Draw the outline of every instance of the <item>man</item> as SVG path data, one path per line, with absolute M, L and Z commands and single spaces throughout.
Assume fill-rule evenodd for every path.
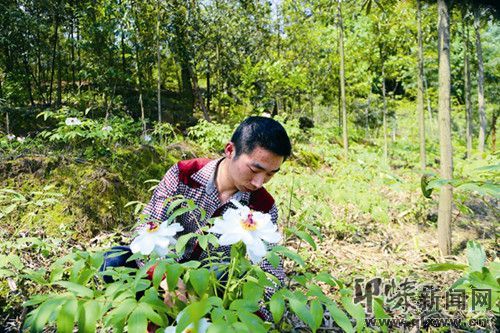
M 169 207 L 167 198 L 177 195 L 181 195 L 188 199 L 192 199 L 196 204 L 206 212 L 206 218 L 200 222 L 202 214 L 198 211 L 186 213 L 178 217 L 176 221 L 181 224 L 184 229 L 181 234 L 200 232 L 199 228 L 206 224 L 208 218 L 220 216 L 229 208 L 235 208 L 230 200 L 236 200 L 252 209 L 271 214 L 273 224 L 277 223 L 278 211 L 272 197 L 263 187 L 280 169 L 282 163 L 291 153 L 291 144 L 288 136 L 283 126 L 271 118 L 254 116 L 248 118 L 241 123 L 233 134 L 230 142 L 226 144 L 224 151 L 224 157 L 216 160 L 205 159 L 201 158 L 179 162 L 170 168 L 155 190 L 149 204 L 145 207 L 143 214 L 155 220 L 165 221 L 168 217 L 167 212 Z M 181 261 L 196 260 L 204 260 L 208 255 L 193 241 L 188 244 Z M 277 277 L 279 281 L 283 283 L 285 275 L 281 264 L 276 269 L 268 261 L 264 260 L 259 264 L 263 270 Z M 272 320 L 270 313 L 263 308 L 259 314 L 266 320 Z M 230 246 L 221 246 L 217 250 L 222 251 L 229 256 L 230 252 Z M 265 297 L 270 297 L 272 290 L 267 288 Z

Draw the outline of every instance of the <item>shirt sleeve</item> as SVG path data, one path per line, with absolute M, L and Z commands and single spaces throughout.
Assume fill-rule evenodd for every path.
M 266 272 L 271 274 L 277 278 L 280 283 L 278 286 L 276 283 L 274 288 L 268 287 L 265 288 L 264 297 L 266 301 L 269 301 L 272 296 L 276 291 L 284 285 L 286 276 L 285 274 L 281 258 L 279 264 L 276 268 L 270 263 L 265 259 L 260 263 L 260 267 Z M 273 320 L 272 315 L 269 310 L 265 307 L 260 307 L 259 314 L 263 320 L 272 322 Z M 272 223 L 277 225 L 278 217 L 278 210 L 274 203 L 269 213 L 271 215 Z M 275 245 L 277 244 L 269 244 L 269 248 Z
M 176 164 L 169 169 L 154 191 L 152 197 L 150 201 L 143 211 L 143 215 L 149 216 L 148 218 L 161 221 L 165 221 L 168 217 L 167 215 L 168 205 L 166 204 L 166 200 L 171 197 L 177 194 L 179 183 L 179 172 L 178 165 Z

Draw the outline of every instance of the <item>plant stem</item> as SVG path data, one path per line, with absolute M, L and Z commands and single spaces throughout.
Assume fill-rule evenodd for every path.
M 232 260 L 229 272 L 228 278 L 224 292 L 223 297 L 223 306 L 227 305 L 226 304 L 226 299 L 228 295 L 229 286 L 231 285 L 231 281 L 234 273 L 234 271 L 238 257 L 239 256 L 235 256 Z

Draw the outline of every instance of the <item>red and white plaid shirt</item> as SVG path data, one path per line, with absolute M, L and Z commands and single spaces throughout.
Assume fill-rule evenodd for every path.
M 179 169 L 180 161 L 169 169 L 155 190 L 150 202 L 144 209 L 143 214 L 157 220 L 164 221 L 168 218 L 167 211 L 169 207 L 167 199 L 180 194 L 187 199 L 191 199 L 206 212 L 206 218 L 202 221 L 200 210 L 185 213 L 176 218 L 176 222 L 180 223 L 184 229 L 178 236 L 189 233 L 200 233 L 199 227 L 204 226 L 209 218 L 220 216 L 229 208 L 235 208 L 229 200 L 236 200 L 245 205 L 249 205 L 251 200 L 251 193 L 237 191 L 226 203 L 220 202 L 218 189 L 215 184 L 215 176 L 217 168 L 223 157 L 217 160 L 205 161 L 205 165 L 190 175 L 190 179 L 181 179 L 185 176 Z M 197 254 L 195 242 L 189 242 L 181 260 L 202 260 L 207 258 L 206 250 Z M 283 284 L 285 279 L 285 274 L 281 263 L 275 269 L 266 259 L 259 264 L 263 270 L 273 275 Z M 277 224 L 278 210 L 273 201 L 268 212 L 271 216 L 273 224 Z M 221 246 L 215 251 L 223 252 L 224 256 L 230 257 L 230 246 Z M 265 320 L 272 321 L 272 317 L 267 309 L 262 308 L 260 313 Z M 266 288 L 265 295 L 266 299 L 270 298 L 275 290 L 271 288 Z M 214 249 L 210 249 L 213 255 Z

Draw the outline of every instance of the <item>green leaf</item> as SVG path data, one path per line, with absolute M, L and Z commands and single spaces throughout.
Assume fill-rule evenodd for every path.
M 65 281 L 59 281 L 53 284 L 58 285 L 59 285 L 65 288 L 69 291 L 73 293 L 77 296 L 90 298 L 93 297 L 94 293 L 92 290 L 82 285 L 73 282 Z
M 390 317 L 385 311 L 383 307 L 383 302 L 380 298 L 376 297 L 374 299 L 373 306 L 375 318 L 380 319 L 386 318 L 390 318 Z M 387 325 L 381 321 L 379 323 L 383 332 L 387 332 Z
M 365 317 L 365 313 L 363 307 L 359 304 L 354 304 L 351 298 L 345 296 L 341 298 L 342 304 L 346 310 L 352 317 L 356 319 L 356 326 L 357 330 L 363 330 L 364 327 L 366 327 Z
M 152 322 L 160 326 L 163 326 L 164 324 L 162 317 L 156 312 L 154 310 L 151 305 L 145 302 L 141 302 L 138 304 L 138 308 L 146 317 L 148 319 Z
M 481 245 L 477 242 L 473 241 L 468 241 L 467 243 L 467 247 L 466 251 L 468 262 L 470 267 L 470 271 L 477 271 L 481 272 L 481 271 L 485 264 L 486 260 L 486 255 L 484 250 Z
M 167 265 L 166 270 L 168 288 L 172 291 L 177 287 L 178 280 L 182 273 L 183 272 L 183 268 L 180 264 L 176 263 L 172 263 L 172 264 Z
M 421 178 L 421 190 L 425 198 L 431 198 L 432 192 L 433 192 L 433 188 L 429 188 L 428 186 L 431 179 L 432 175 L 428 174 L 424 174 Z
M 76 298 L 71 298 L 67 302 L 63 304 L 57 318 L 57 333 L 72 333 L 73 331 L 75 321 L 78 310 L 78 304 Z
M 249 300 L 253 301 L 257 301 L 263 298 L 264 289 L 265 288 L 254 282 L 250 281 L 243 284 L 243 298 Z
M 204 250 L 206 250 L 208 245 L 208 236 L 210 235 L 198 235 L 198 243 L 200 247 Z
M 125 320 L 128 316 L 137 306 L 137 302 L 135 298 L 130 298 L 126 299 L 121 303 L 114 309 L 107 314 L 105 319 L 106 325 L 110 324 L 114 326 L 118 326 L 123 325 Z
M 157 290 L 159 286 L 165 275 L 165 274 L 167 267 L 168 264 L 167 263 L 163 261 L 159 261 L 154 269 L 153 278 L 153 285 Z
M 196 323 L 202 318 L 211 310 L 211 306 L 206 297 L 197 302 L 194 302 L 187 306 L 183 311 L 183 315 L 179 318 L 177 327 L 176 331 L 181 332 L 191 323 Z
M 176 218 L 181 215 L 192 211 L 196 210 L 196 206 L 189 206 L 187 207 L 183 207 L 176 210 L 169 216 L 166 223 L 169 224 Z
M 280 321 L 284 313 L 285 309 L 285 302 L 283 297 L 280 292 L 276 292 L 271 298 L 270 301 L 269 306 L 273 319 L 276 324 Z
M 146 315 L 138 306 L 131 314 L 129 318 L 127 323 L 128 328 L 128 332 L 146 332 L 148 323 Z
M 299 264 L 300 266 L 304 267 L 305 265 L 305 263 L 303 259 L 295 252 L 290 249 L 280 245 L 278 246 L 273 247 L 272 251 L 283 254 L 285 256 Z
M 481 272 L 475 271 L 469 274 L 468 278 L 470 282 L 475 288 L 482 289 L 490 289 L 494 292 L 500 292 L 500 286 L 498 282 L 492 275 L 486 267 L 483 267 Z
M 261 318 L 254 314 L 249 312 L 243 311 L 238 311 L 238 316 L 243 323 L 249 328 L 250 328 L 250 332 L 255 333 L 260 332 L 264 333 L 268 331 L 263 325 L 263 322 Z
M 280 265 L 280 258 L 275 252 L 271 251 L 269 251 L 266 257 L 266 258 L 273 267 L 276 268 Z
M 355 330 L 351 322 L 346 314 L 338 307 L 334 301 L 325 304 L 333 319 L 342 330 L 348 333 L 352 333 L 356 331 Z
M 238 312 L 241 311 L 254 312 L 258 310 L 259 310 L 259 305 L 257 304 L 257 300 L 239 299 L 235 299 L 237 300 L 232 301 L 230 305 L 230 310 L 233 310 Z
M 306 303 L 294 297 L 290 297 L 289 300 L 290 307 L 293 312 L 305 323 L 312 329 L 316 328 L 315 327 L 315 323 L 314 319 L 306 305 Z
M 78 325 L 79 327 L 79 332 L 88 333 L 95 333 L 96 331 L 97 320 L 99 319 L 100 307 L 100 303 L 96 300 L 89 300 L 80 306 L 80 313 Z
M 205 293 L 208 287 L 209 282 L 210 278 L 210 272 L 205 268 L 200 268 L 202 269 L 193 270 L 189 272 L 190 276 L 189 275 L 189 280 L 195 291 L 200 297 Z
M 190 234 L 183 235 L 178 238 L 175 246 L 176 252 L 179 254 L 183 253 L 186 245 L 189 240 L 194 237 L 197 237 L 197 234 L 192 233 L 188 233 Z
M 304 231 L 299 230 L 294 233 L 299 237 L 299 238 L 305 241 L 315 250 L 317 249 L 317 246 L 313 238 L 308 233 Z
M 426 269 L 430 271 L 441 271 L 456 270 L 465 271 L 468 267 L 468 266 L 463 264 L 449 263 L 440 263 L 436 264 L 432 264 L 427 266 Z
M 310 311 L 313 317 L 314 322 L 315 326 L 314 325 L 314 330 L 317 330 L 321 325 L 323 319 L 324 311 L 323 307 L 320 301 L 316 299 L 315 299 L 310 302 Z
M 47 300 L 36 310 L 36 314 L 34 318 L 33 325 L 30 331 L 33 332 L 41 332 L 51 317 L 55 316 L 59 310 L 59 307 L 67 300 L 63 297 L 56 297 Z

